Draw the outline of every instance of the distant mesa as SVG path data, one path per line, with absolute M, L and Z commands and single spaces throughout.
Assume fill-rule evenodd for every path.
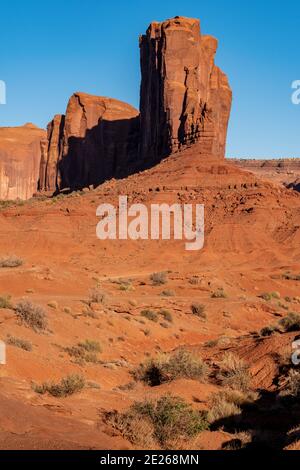
M 207 158 L 224 159 L 228 124 L 231 109 L 232 93 L 226 76 L 214 63 L 218 40 L 201 34 L 199 20 L 182 17 L 176 17 L 161 23 L 152 22 L 145 35 L 140 37 L 141 75 L 140 112 L 126 103 L 111 98 L 95 96 L 77 92 L 70 98 L 65 115 L 56 115 L 49 124 L 46 132 L 29 123 L 20 128 L 0 129 L 0 199 L 28 199 L 37 191 L 55 193 L 67 188 L 76 189 L 92 185 L 96 186 L 113 177 L 120 178 L 153 165 L 172 154 L 192 146 L 204 162 Z M 6 133 L 17 138 L 14 144 L 7 145 Z

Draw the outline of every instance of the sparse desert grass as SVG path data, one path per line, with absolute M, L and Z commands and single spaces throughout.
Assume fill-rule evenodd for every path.
M 23 265 L 23 261 L 22 259 L 15 256 L 11 256 L 7 257 L 4 257 L 0 259 L 0 268 L 12 268 L 19 267 Z
M 251 376 L 247 365 L 244 360 L 231 353 L 226 353 L 222 360 L 219 364 L 220 370 L 217 378 L 221 381 L 222 385 L 230 388 L 245 391 L 249 390 L 251 381 Z
M 191 310 L 193 314 L 194 315 L 204 319 L 208 318 L 205 311 L 206 309 L 205 305 L 198 303 L 193 303 L 191 306 Z
M 146 309 L 141 312 L 141 316 L 148 319 L 149 320 L 153 322 L 158 322 L 159 318 L 159 316 L 155 311 L 148 309 Z
M 160 295 L 163 297 L 174 297 L 176 295 L 174 291 L 172 290 L 167 289 L 167 290 L 162 291 L 162 293 Z
M 92 340 L 85 340 L 85 341 L 77 344 L 76 346 L 68 347 L 64 349 L 70 356 L 74 358 L 76 362 L 81 363 L 87 362 L 88 363 L 93 363 L 95 364 L 99 362 L 98 355 L 102 352 L 102 348 L 99 342 Z
M 136 380 L 142 381 L 151 386 L 157 386 L 163 383 L 170 382 L 176 379 L 181 378 L 191 379 L 205 382 L 208 374 L 208 367 L 202 359 L 183 349 L 181 349 L 170 355 L 162 355 L 155 359 L 150 359 L 148 360 L 133 371 L 133 375 Z
M 79 343 L 79 345 L 77 345 L 86 351 L 89 352 L 101 353 L 102 351 L 102 349 L 100 344 L 98 341 L 90 340 L 86 340 L 82 343 Z
M 198 277 L 194 276 L 193 277 L 189 279 L 189 283 L 192 285 L 198 285 L 200 283 L 200 279 Z
M 253 406 L 258 399 L 259 399 L 259 395 L 255 392 L 250 391 L 244 392 L 240 390 L 225 390 L 213 395 L 210 399 L 209 405 L 208 421 L 212 423 L 225 418 L 232 417 L 236 417 L 242 413 L 242 409 L 246 407 Z
M 10 345 L 23 350 L 30 352 L 32 351 L 32 343 L 29 341 L 18 338 L 12 336 L 8 336 L 7 340 L 6 341 L 7 345 Z
M 214 299 L 225 299 L 227 298 L 227 294 L 225 292 L 223 288 L 221 288 L 212 293 L 211 298 Z
M 165 272 L 156 272 L 158 273 L 154 273 L 150 276 L 150 280 L 151 280 L 153 285 L 158 286 L 162 285 L 167 284 L 168 280 L 167 273 Z
M 0 309 L 13 309 L 13 306 L 11 300 L 11 296 L 1 296 L 0 299 Z
M 47 393 L 55 397 L 59 398 L 63 398 L 72 395 L 81 391 L 85 386 L 85 380 L 83 376 L 75 374 L 69 375 L 61 380 L 61 381 L 57 383 L 51 382 L 48 383 L 46 382 L 41 385 L 35 385 L 33 388 L 36 393 L 43 394 Z
M 48 325 L 46 312 L 42 307 L 34 304 L 29 301 L 22 301 L 17 304 L 15 308 L 15 312 L 20 321 L 37 332 L 45 331 Z
M 141 445 L 148 448 L 156 448 L 155 444 L 165 448 L 174 448 L 179 440 L 187 440 L 197 435 L 201 432 L 208 429 L 209 425 L 206 417 L 206 413 L 196 411 L 186 402 L 182 399 L 178 397 L 168 395 L 160 398 L 155 401 L 151 401 L 135 402 L 127 412 L 123 413 L 114 412 L 106 414 L 106 419 L 108 423 L 121 432 L 124 437 L 134 444 Z
M 210 406 L 210 409 L 208 413 L 208 421 L 212 424 L 220 420 L 231 417 L 235 417 L 241 415 L 242 411 L 240 407 L 234 403 L 228 402 L 224 396 L 220 395 L 215 395 L 212 399 Z
M 106 299 L 106 294 L 102 289 L 98 288 L 95 288 L 90 291 L 89 304 L 93 303 L 104 304 Z

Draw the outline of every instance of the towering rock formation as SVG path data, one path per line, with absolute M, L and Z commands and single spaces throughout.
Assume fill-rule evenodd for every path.
M 75 189 L 100 184 L 113 177 L 122 177 L 151 165 L 172 153 L 193 145 L 196 153 L 208 157 L 224 159 L 227 129 L 231 106 L 232 94 L 225 74 L 213 63 L 218 44 L 215 38 L 201 35 L 199 20 L 177 17 L 162 23 L 153 22 L 140 40 L 142 81 L 141 86 L 140 113 L 130 105 L 114 99 L 89 95 L 85 93 L 75 93 L 69 100 L 66 115 L 56 115 L 48 126 L 47 139 L 45 132 L 31 125 L 14 129 L 0 128 L 0 199 L 30 198 L 37 190 L 51 193 L 67 188 Z
M 79 188 L 91 185 L 97 185 L 112 177 L 118 177 L 129 173 L 134 170 L 137 160 L 139 140 L 139 112 L 131 106 L 118 100 L 90 95 L 83 93 L 76 93 L 70 98 L 65 116 L 56 116 L 48 127 L 49 148 L 47 162 L 42 162 L 40 174 L 40 190 L 51 190 L 67 188 Z
M 39 173 L 40 161 L 46 158 L 47 147 L 46 132 L 31 124 L 20 127 L 6 127 L 0 128 L 0 200 L 10 200 L 21 199 L 25 200 L 31 198 L 36 191 Z
M 143 160 L 156 160 L 193 144 L 197 144 L 197 151 L 201 154 L 206 154 L 218 158 L 224 158 L 228 122 L 231 108 L 232 95 L 226 75 L 214 64 L 214 58 L 217 48 L 217 40 L 209 36 L 201 36 L 200 29 L 200 24 L 199 20 L 179 17 L 160 23 L 154 22 L 149 27 L 146 34 L 140 38 L 141 62 L 142 79 L 140 105 L 141 111 L 141 152 Z

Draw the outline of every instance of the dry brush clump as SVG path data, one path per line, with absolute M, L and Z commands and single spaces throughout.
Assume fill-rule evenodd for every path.
M 207 316 L 205 311 L 206 309 L 205 305 L 198 303 L 193 303 L 191 306 L 191 308 L 192 314 L 198 317 L 203 319 L 207 319 Z
M 241 359 L 235 355 L 231 353 L 226 353 L 223 358 L 219 364 L 219 372 L 217 377 L 221 382 L 223 386 L 228 387 L 234 389 L 245 391 L 249 390 L 251 382 L 251 377 L 248 366 L 245 361 Z
M 158 273 L 154 273 L 150 276 L 150 280 L 151 280 L 153 285 L 158 286 L 167 284 L 168 280 L 167 273 L 165 272 L 156 272 Z
M 18 256 L 10 256 L 8 257 L 4 257 L 0 259 L 0 268 L 12 268 L 19 267 L 23 265 L 23 261 L 22 259 L 17 257 Z
M 205 362 L 200 358 L 186 350 L 182 349 L 170 355 L 162 355 L 154 359 L 150 359 L 133 371 L 133 375 L 136 380 L 142 381 L 151 386 L 158 386 L 164 383 L 173 381 L 179 378 L 184 378 L 206 382 L 209 370 Z
M 83 376 L 74 374 L 61 379 L 61 381 L 57 383 L 51 382 L 46 382 L 41 385 L 34 385 L 33 388 L 36 393 L 43 395 L 47 393 L 55 397 L 59 398 L 63 398 L 72 395 L 81 391 L 85 386 L 85 380 Z
M 205 412 L 200 412 L 195 410 L 186 402 L 182 399 L 178 397 L 167 395 L 160 398 L 154 401 L 135 402 L 128 411 L 124 413 L 112 412 L 105 415 L 106 422 L 116 429 L 127 439 L 134 444 L 141 445 L 145 448 L 155 448 L 158 446 L 162 448 L 172 449 L 177 447 L 179 441 L 187 441 L 209 428 Z
M 17 304 L 15 308 L 15 312 L 20 321 L 37 332 L 41 332 L 46 330 L 48 325 L 46 312 L 42 307 L 34 304 L 29 301 L 22 301 Z

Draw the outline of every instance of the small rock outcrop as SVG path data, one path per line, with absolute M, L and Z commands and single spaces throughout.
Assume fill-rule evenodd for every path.
M 225 157 L 225 149 L 228 123 L 231 109 L 232 93 L 226 75 L 213 63 L 218 43 L 213 37 L 201 35 L 199 20 L 181 17 L 176 17 L 161 23 L 155 22 L 151 23 L 145 35 L 140 38 L 141 64 L 142 77 L 140 103 L 141 113 L 141 151 L 143 160 L 152 159 L 157 160 L 172 153 L 194 144 L 200 154 L 204 154 L 221 159 Z
M 45 131 L 31 124 L 27 124 L 20 127 L 4 127 L 0 128 L 0 200 L 13 200 L 20 199 L 25 200 L 31 198 L 36 191 L 40 165 L 41 160 L 46 158 L 47 148 L 47 135 Z

